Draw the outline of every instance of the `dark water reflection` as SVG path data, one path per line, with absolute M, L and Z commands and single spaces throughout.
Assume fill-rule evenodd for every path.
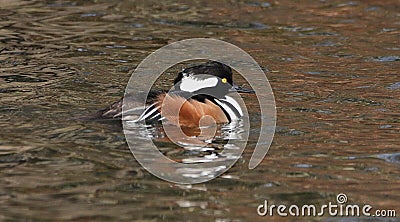
M 325 204 L 330 201 L 334 202 L 338 192 L 346 193 L 350 203 L 370 203 L 376 208 L 399 210 L 400 91 L 399 2 L 394 0 L 384 1 L 270 1 L 183 1 L 179 3 L 167 1 L 29 1 L 2 0 L 0 4 L 0 156 L 0 220 L 121 220 L 248 221 L 260 219 L 256 214 L 256 207 L 265 199 L 276 204 Z M 92 122 L 78 121 L 77 117 L 89 114 L 120 98 L 133 68 L 152 51 L 171 42 L 191 37 L 209 37 L 226 40 L 237 45 L 251 54 L 261 65 L 269 70 L 267 74 L 275 93 L 278 112 L 278 129 L 267 159 L 254 170 L 247 170 L 248 161 L 257 138 L 251 137 L 243 158 L 223 176 L 207 183 L 192 186 L 176 185 L 159 180 L 142 169 L 133 158 L 125 142 L 120 123 L 114 121 Z M 257 104 L 253 97 L 244 97 L 250 110 L 253 127 L 251 135 L 256 135 L 259 115 L 254 108 Z

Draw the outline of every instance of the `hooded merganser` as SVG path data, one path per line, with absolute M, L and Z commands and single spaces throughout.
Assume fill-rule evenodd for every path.
M 238 102 L 227 94 L 234 91 L 241 93 L 254 93 L 253 90 L 241 87 L 233 83 L 232 76 L 232 71 L 230 67 L 216 61 L 212 61 L 199 65 L 190 67 L 182 70 L 174 80 L 174 89 L 168 92 L 162 91 L 150 91 L 148 98 L 150 101 L 150 105 L 141 110 L 141 114 L 137 117 L 135 121 L 157 122 L 166 119 L 170 122 L 175 125 L 187 127 L 198 127 L 201 119 L 205 116 L 211 116 L 217 124 L 228 123 L 238 120 L 244 115 Z M 121 100 L 98 112 L 96 116 L 102 118 L 121 118 L 123 101 Z M 176 104 L 181 105 L 178 117 L 176 114 Z

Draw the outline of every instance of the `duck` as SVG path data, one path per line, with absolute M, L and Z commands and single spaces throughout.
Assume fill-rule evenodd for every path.
M 145 121 L 147 123 L 158 123 L 165 120 L 174 125 L 182 127 L 199 127 L 199 122 L 205 117 L 211 117 L 216 124 L 225 124 L 237 121 L 244 115 L 239 102 L 227 94 L 233 92 L 254 94 L 254 90 L 237 85 L 233 81 L 233 73 L 230 67 L 222 63 L 214 61 L 204 63 L 186 68 L 179 72 L 173 82 L 175 87 L 168 92 L 161 90 L 153 90 L 147 95 L 148 101 L 147 106 L 142 109 L 140 114 L 131 120 L 135 122 Z M 122 119 L 122 114 L 123 98 L 121 100 L 96 113 L 96 118 L 107 119 Z

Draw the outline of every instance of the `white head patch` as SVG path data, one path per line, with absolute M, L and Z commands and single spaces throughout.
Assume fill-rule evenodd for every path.
M 209 88 L 217 86 L 218 82 L 218 78 L 216 77 L 207 78 L 203 79 L 197 78 L 193 76 L 190 76 L 182 78 L 180 86 L 180 90 L 190 92 L 194 92 L 204 88 Z

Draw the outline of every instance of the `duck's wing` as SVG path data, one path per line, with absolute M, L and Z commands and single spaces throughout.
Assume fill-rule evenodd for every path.
M 94 116 L 100 119 L 106 119 L 121 118 L 122 114 L 123 98 L 122 98 L 116 102 L 113 103 L 107 107 L 96 112 L 96 113 Z
M 125 102 L 123 97 L 118 101 L 113 103 L 107 107 L 97 111 L 90 119 L 114 119 L 121 120 L 123 115 L 123 106 L 132 107 L 134 108 L 128 110 L 124 110 L 125 111 L 124 115 L 124 119 L 129 120 L 133 120 L 137 119 L 145 112 L 148 107 L 143 106 L 143 100 L 146 96 L 144 95 L 125 95 Z M 159 95 L 166 91 L 158 90 L 151 90 L 147 96 L 147 100 L 150 103 L 156 99 L 158 95 Z
M 136 107 L 134 108 L 129 110 L 125 110 L 125 116 L 129 116 L 129 117 L 134 119 L 140 116 L 143 111 L 145 108 L 138 100 L 137 98 L 133 97 L 126 97 L 125 100 L 125 104 L 124 103 L 124 98 L 122 98 L 116 102 L 113 103 L 107 107 L 97 111 L 90 119 L 104 119 L 102 120 L 108 119 L 113 120 L 111 119 L 120 120 L 122 119 L 123 110 L 123 106 L 128 104 L 126 104 L 127 103 L 129 103 L 128 107 Z
M 162 106 L 163 100 L 167 94 L 169 95 L 173 95 L 177 97 L 180 97 L 186 100 L 186 99 L 190 98 L 193 94 L 191 93 L 180 91 L 171 91 L 169 92 L 159 93 L 152 99 L 152 103 L 144 109 L 140 116 L 136 119 L 134 120 L 137 122 L 141 121 L 145 121 L 148 123 L 157 122 L 161 121 L 164 117 L 162 116 L 160 111 Z

